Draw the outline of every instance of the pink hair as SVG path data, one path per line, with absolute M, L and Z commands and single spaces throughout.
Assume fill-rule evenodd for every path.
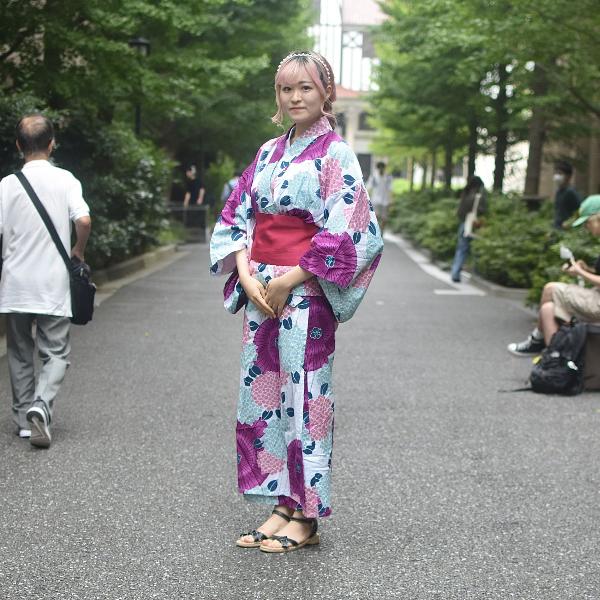
M 282 126 L 284 115 L 280 100 L 280 91 L 283 84 L 295 79 L 302 69 L 306 71 L 319 91 L 323 99 L 322 115 L 327 117 L 332 127 L 336 125 L 337 121 L 333 111 L 333 103 L 336 99 L 336 89 L 335 80 L 331 66 L 322 55 L 311 52 L 291 53 L 281 62 L 275 77 L 276 102 L 278 111 L 272 118 L 272 122 Z M 331 91 L 327 96 L 327 89 L 330 85 Z

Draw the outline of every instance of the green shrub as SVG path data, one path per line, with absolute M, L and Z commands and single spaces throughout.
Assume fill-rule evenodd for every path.
M 453 198 L 442 198 L 431 205 L 430 210 L 423 215 L 421 227 L 414 232 L 413 239 L 420 245 L 430 250 L 433 259 L 438 260 L 449 260 L 453 257 L 456 244 L 457 220 L 455 215 L 457 201 Z
M 433 258 L 439 260 L 450 260 L 454 253 L 458 221 L 456 217 L 457 198 L 448 197 L 448 191 L 432 190 L 408 192 L 395 196 L 390 209 L 390 226 L 393 231 L 400 232 L 420 246 L 429 250 Z
M 485 219 L 485 224 L 477 233 L 478 237 L 472 243 L 475 268 L 478 274 L 489 280 L 504 286 L 522 288 L 531 286 L 532 276 L 538 265 L 541 256 L 554 239 L 554 234 L 550 228 L 551 216 L 548 212 L 549 205 L 544 205 L 540 211 L 529 211 L 526 205 L 519 197 L 495 195 L 490 198 L 488 214 Z
M 93 228 L 85 258 L 93 267 L 100 268 L 139 254 L 160 243 L 160 235 L 169 225 L 165 201 L 167 184 L 173 164 L 163 153 L 150 142 L 138 138 L 128 129 L 118 124 L 93 128 L 89 122 L 73 120 L 59 136 L 60 147 L 56 154 L 57 163 L 70 170 L 81 180 L 85 199 L 90 206 Z
M 509 287 L 529 288 L 528 302 L 533 304 L 538 302 L 544 284 L 550 281 L 560 281 L 573 282 L 573 278 L 565 274 L 560 268 L 564 262 L 559 255 L 561 244 L 570 248 L 577 259 L 582 259 L 593 266 L 600 252 L 600 240 L 593 237 L 585 229 L 557 231 L 552 228 L 553 204 L 547 201 L 537 210 L 529 210 L 525 202 L 517 195 L 492 194 L 488 199 L 488 211 L 472 245 L 472 264 L 476 272 L 492 282 Z M 434 259 L 445 261 L 452 259 L 455 247 L 458 222 L 455 214 L 459 200 L 442 189 L 396 194 L 390 208 L 390 227 L 430 251 Z

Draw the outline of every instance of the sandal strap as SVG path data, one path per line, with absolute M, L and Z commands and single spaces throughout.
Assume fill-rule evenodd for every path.
M 299 544 L 298 542 L 292 539 L 287 536 L 282 536 L 274 535 L 270 538 L 277 541 L 281 544 L 282 548 L 288 548 L 291 546 L 298 546 Z
M 253 537 L 253 541 L 256 543 L 261 542 L 267 539 L 269 539 L 269 536 L 268 536 L 262 532 L 258 531 L 255 529 L 250 532 L 241 534 L 240 537 L 251 536 Z
M 298 517 L 290 516 L 290 519 L 294 521 L 300 522 L 304 522 L 309 523 L 317 522 L 317 520 L 316 518 L 312 518 Z
M 280 517 L 289 522 L 292 517 L 288 516 L 288 515 L 282 512 L 277 509 L 273 509 L 272 514 Z

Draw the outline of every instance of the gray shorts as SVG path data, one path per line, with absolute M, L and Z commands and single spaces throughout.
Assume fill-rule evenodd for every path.
M 559 283 L 554 284 L 552 299 L 554 304 L 554 311 L 555 317 L 564 321 L 569 322 L 573 316 L 584 322 L 600 322 L 600 289 L 596 288 L 584 288 L 575 284 Z

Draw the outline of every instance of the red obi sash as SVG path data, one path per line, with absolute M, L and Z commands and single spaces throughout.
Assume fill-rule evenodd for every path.
M 307 223 L 301 218 L 293 215 L 260 213 L 255 211 L 256 225 L 254 231 L 251 253 L 251 259 L 257 262 L 280 266 L 297 266 L 301 257 L 309 250 L 313 236 L 320 230 L 315 224 Z

